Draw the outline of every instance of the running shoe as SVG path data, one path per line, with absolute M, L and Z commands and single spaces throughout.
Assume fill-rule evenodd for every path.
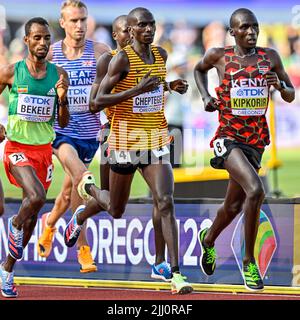
M 242 273 L 244 281 L 245 288 L 251 291 L 261 291 L 265 288 L 264 287 L 263 281 L 260 274 L 259 269 L 255 261 L 247 264 L 243 265 L 243 271 Z
M 174 272 L 171 281 L 171 290 L 172 294 L 188 294 L 192 292 L 193 290 L 192 286 L 187 282 L 185 281 L 186 279 L 187 278 L 180 273 L 176 272 Z
M 15 216 L 14 216 L 8 219 L 8 245 L 9 253 L 13 258 L 17 260 L 21 260 L 23 256 L 23 229 L 19 230 L 13 226 L 12 221 Z
M 78 261 L 81 266 L 80 271 L 82 273 L 96 272 L 97 271 L 97 267 L 96 264 L 93 259 L 92 256 L 89 246 L 81 246 L 77 253 Z
M 14 298 L 18 296 L 18 293 L 16 288 L 14 284 L 14 272 L 9 272 L 5 271 L 3 266 L 1 263 L 0 268 L 0 275 L 2 284 L 1 285 L 1 295 L 7 298 Z
M 50 212 L 42 215 L 42 233 L 38 240 L 37 247 L 38 254 L 42 257 L 46 257 L 46 258 L 50 255 L 52 248 L 52 244 L 56 229 L 55 227 L 49 227 L 47 224 L 47 219 L 50 213 Z
M 211 275 L 213 274 L 216 267 L 216 257 L 217 259 L 216 251 L 214 247 L 215 246 L 209 247 L 204 244 L 204 239 L 206 234 L 208 230 L 208 228 L 203 228 L 205 229 L 200 230 L 198 234 L 198 240 L 201 247 L 201 251 L 200 264 L 202 271 L 207 275 Z
M 65 244 L 69 247 L 70 247 L 74 246 L 78 238 L 83 225 L 78 225 L 77 220 L 77 215 L 85 209 L 85 205 L 80 205 L 76 210 L 73 215 L 71 219 L 67 225 L 65 230 L 64 233 L 64 238 Z
M 163 262 L 157 265 L 153 264 L 152 267 L 152 269 L 151 278 L 161 280 L 168 282 L 170 282 L 172 277 L 171 269 L 170 264 L 165 261 L 163 261 Z
M 87 201 L 91 199 L 91 195 L 87 193 L 86 189 L 86 185 L 91 184 L 95 184 L 95 179 L 93 175 L 90 171 L 86 171 L 83 175 L 82 178 L 77 187 L 77 190 L 79 195 L 83 200 Z

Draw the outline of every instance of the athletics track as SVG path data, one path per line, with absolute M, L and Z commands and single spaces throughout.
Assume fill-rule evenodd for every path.
M 125 300 L 129 301 L 138 300 L 170 300 L 174 301 L 179 300 L 300 300 L 300 289 L 295 289 L 295 294 L 291 290 L 281 293 L 280 290 L 272 291 L 271 287 L 266 287 L 265 291 L 260 293 L 240 292 L 245 290 L 233 287 L 228 286 L 224 287 L 224 291 L 216 292 L 212 284 L 211 288 L 214 292 L 211 292 L 208 286 L 208 291 L 202 291 L 195 290 L 192 294 L 184 295 L 171 294 L 170 290 L 164 289 L 135 289 L 117 288 L 85 287 L 65 286 L 43 285 L 18 285 L 17 288 L 20 296 L 15 300 L 114 300 Z M 9 300 L 4 298 L 0 295 L 0 300 Z

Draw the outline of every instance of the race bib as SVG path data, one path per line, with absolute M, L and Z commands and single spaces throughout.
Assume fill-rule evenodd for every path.
M 163 146 L 165 147 L 161 147 L 157 149 L 152 149 L 152 151 L 157 158 L 161 157 L 170 153 L 170 152 L 167 146 Z
M 24 94 L 19 94 L 18 98 L 17 113 L 20 119 L 27 121 L 36 122 L 47 122 L 51 120 L 54 110 L 55 97 L 43 96 L 32 95 Z
M 52 164 L 48 166 L 47 171 L 46 182 L 48 182 L 52 180 L 53 174 L 53 166 Z
M 225 147 L 224 142 L 225 139 L 217 139 L 213 141 L 213 145 L 216 156 L 222 156 L 227 152 L 227 148 Z
M 133 113 L 150 113 L 159 112 L 162 110 L 163 104 L 164 95 L 162 94 L 164 93 L 163 89 L 163 85 L 161 84 L 154 90 L 153 91 L 144 93 L 133 98 Z
M 91 90 L 91 86 L 72 86 L 74 87 L 69 87 L 68 92 L 69 113 L 79 113 L 88 112 L 89 110 L 89 99 Z
M 126 163 L 131 162 L 131 157 L 129 151 L 125 151 L 121 150 L 122 151 L 115 151 L 115 155 L 117 163 Z
M 24 153 L 13 153 L 8 156 L 12 164 L 15 165 L 20 162 L 24 162 L 28 161 L 28 160 Z
M 232 114 L 240 116 L 260 116 L 265 114 L 268 106 L 268 86 L 262 87 L 237 87 L 231 88 L 230 93 Z

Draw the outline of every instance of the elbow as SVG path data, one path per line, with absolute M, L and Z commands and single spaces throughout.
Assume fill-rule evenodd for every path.
M 289 103 L 293 102 L 295 98 L 295 91 L 292 92 L 284 97 L 282 97 L 284 101 L 288 102 Z
M 66 127 L 67 127 L 68 123 L 69 122 L 61 122 L 63 123 L 59 123 L 59 124 L 62 129 Z
M 65 117 L 64 119 L 60 119 L 59 122 L 59 126 L 62 128 L 64 128 L 68 126 L 69 122 L 69 117 Z
M 295 100 L 295 91 L 293 91 L 293 92 L 289 98 L 287 102 L 291 103 L 291 102 Z
M 97 112 L 101 111 L 95 103 L 95 101 L 91 101 L 89 105 L 89 111 L 93 114 L 97 113 Z
M 106 108 L 107 106 L 104 102 L 104 98 L 100 97 L 102 96 L 97 96 L 97 98 L 93 100 L 91 100 L 89 104 L 89 108 L 90 112 L 94 114 L 95 113 L 99 112 Z

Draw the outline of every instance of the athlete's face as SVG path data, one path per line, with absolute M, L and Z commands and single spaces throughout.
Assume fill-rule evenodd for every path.
M 48 27 L 37 23 L 34 23 L 31 25 L 30 32 L 28 35 L 24 37 L 24 41 L 27 46 L 29 51 L 32 56 L 35 56 L 38 60 L 42 60 L 45 59 L 48 53 L 51 41 L 51 36 Z
M 137 41 L 141 43 L 147 44 L 151 44 L 153 42 L 155 34 L 156 28 L 155 21 L 153 15 L 148 12 L 142 11 L 138 13 L 137 12 L 135 21 L 133 25 L 129 27 L 130 33 L 131 36 Z
M 60 23 L 61 27 L 65 30 L 66 36 L 69 37 L 74 40 L 78 41 L 84 39 L 87 31 L 87 19 L 88 15 L 87 10 L 83 7 L 81 8 L 69 6 L 69 7 L 64 8 L 62 14 L 62 18 L 60 19 Z
M 129 34 L 127 21 L 125 18 L 124 20 L 120 20 L 115 27 L 115 31 L 113 32 L 113 36 L 114 40 L 118 43 L 121 48 L 123 48 L 130 43 L 130 36 Z
M 240 14 L 235 17 L 233 26 L 230 30 L 230 34 L 235 37 L 235 41 L 237 45 L 241 46 L 243 48 L 252 48 L 256 46 L 258 36 L 259 32 L 259 27 L 258 22 L 255 16 L 251 14 L 246 13 L 244 14 Z

